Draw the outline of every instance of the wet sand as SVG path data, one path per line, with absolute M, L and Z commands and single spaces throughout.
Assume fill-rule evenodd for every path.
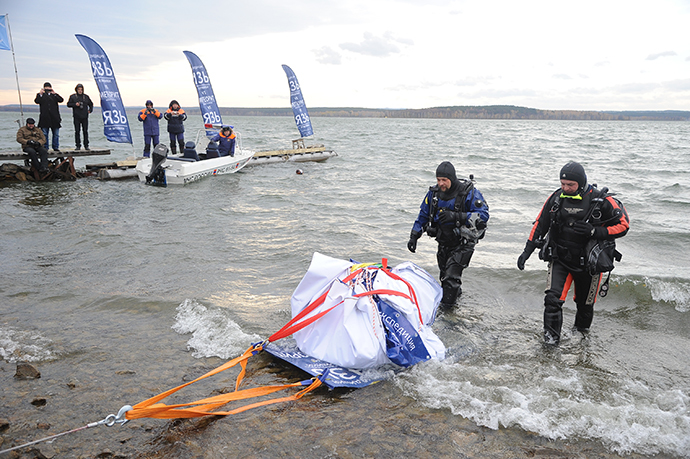
M 2 457 L 93 458 L 211 458 L 231 457 L 254 458 L 292 457 L 343 458 L 367 457 L 548 458 L 643 458 L 637 454 L 623 456 L 607 451 L 600 443 L 585 441 L 554 441 L 517 429 L 490 430 L 445 410 L 431 410 L 406 397 L 392 381 L 385 381 L 363 389 L 349 390 L 320 388 L 299 401 L 258 408 L 234 416 L 172 421 L 149 419 L 137 420 L 122 426 L 99 426 L 64 436 L 51 443 L 42 443 Z M 0 434 L 3 449 L 82 426 L 116 412 L 123 403 L 132 403 L 200 375 L 221 363 L 220 359 L 195 359 L 187 352 L 177 352 L 175 367 L 156 376 L 139 368 L 115 371 L 107 381 L 78 367 L 68 368 L 63 360 L 36 364 L 43 377 L 35 380 L 17 380 L 14 376 L 17 364 L 0 361 L 0 374 L 3 390 L 0 417 L 9 421 L 9 427 Z M 304 373 L 263 353 L 252 361 L 243 387 L 293 382 L 306 378 Z M 212 382 L 193 394 L 183 394 L 167 403 L 231 390 L 236 372 L 232 370 L 208 379 Z M 39 407 L 35 402 L 45 398 L 45 404 Z

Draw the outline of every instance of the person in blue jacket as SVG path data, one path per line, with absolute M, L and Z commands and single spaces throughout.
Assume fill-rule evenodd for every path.
M 220 156 L 232 156 L 234 157 L 236 137 L 232 129 L 234 127 L 227 125 L 223 125 L 220 132 L 210 139 L 218 144 L 218 148 Z
M 436 170 L 437 184 L 429 189 L 420 207 L 420 211 L 412 229 L 407 246 L 411 253 L 415 253 L 418 240 L 425 231 L 438 242 L 437 259 L 443 291 L 440 307 L 453 307 L 461 293 L 461 277 L 464 269 L 468 266 L 478 240 L 483 238 L 489 217 L 489 208 L 481 192 L 475 188 L 472 180 L 458 179 L 453 164 L 444 160 Z
M 163 117 L 159 110 L 153 108 L 153 102 L 150 100 L 146 100 L 146 107 L 139 112 L 138 117 L 139 121 L 143 122 L 144 138 L 145 145 L 143 155 L 145 157 L 150 157 L 151 143 L 153 143 L 154 148 L 159 142 L 159 120 Z

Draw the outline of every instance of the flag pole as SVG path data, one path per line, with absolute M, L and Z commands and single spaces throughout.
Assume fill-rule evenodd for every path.
M 17 87 L 19 100 L 21 117 L 22 119 L 19 123 L 21 128 L 24 117 L 23 110 L 23 106 L 21 98 L 21 93 L 19 83 L 18 74 L 15 55 L 12 38 L 10 25 L 9 20 L 9 14 L 5 14 L 7 28 L 10 41 L 10 46 L 12 54 L 14 66 Z

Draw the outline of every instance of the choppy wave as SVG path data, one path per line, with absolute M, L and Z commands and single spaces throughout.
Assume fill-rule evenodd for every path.
M 614 289 L 619 289 L 623 295 L 629 295 L 635 297 L 639 302 L 643 303 L 651 301 L 658 303 L 665 303 L 671 306 L 678 312 L 690 312 L 690 284 L 687 280 L 681 279 L 650 277 L 627 276 L 621 277 L 612 276 L 611 281 L 611 287 Z
M 659 302 L 665 302 L 674 305 L 675 309 L 680 312 L 690 312 L 690 283 L 678 280 L 667 280 L 647 278 L 646 282 L 649 286 L 653 300 Z
M 193 299 L 187 299 L 178 306 L 173 330 L 181 334 L 193 334 L 187 343 L 188 349 L 193 350 L 193 355 L 198 358 L 205 357 L 218 357 L 226 359 L 239 355 L 248 348 L 250 343 L 262 340 L 258 335 L 244 333 L 238 324 L 231 320 L 222 309 L 206 307 Z
M 406 394 L 413 397 L 429 408 L 450 409 L 453 414 L 465 417 L 491 429 L 518 427 L 551 439 L 579 439 L 597 440 L 615 452 L 623 454 L 637 453 L 650 455 L 664 453 L 685 457 L 690 455 L 690 395 L 679 390 L 656 390 L 636 381 L 624 380 L 602 392 L 579 371 L 550 368 L 520 368 L 512 365 L 488 366 L 462 362 L 449 363 L 445 362 L 428 362 L 401 374 L 395 379 Z
M 11 363 L 20 362 L 35 362 L 52 360 L 58 357 L 56 353 L 51 349 L 52 341 L 44 337 L 39 333 L 35 331 L 18 330 L 10 327 L 0 327 L 0 357 Z

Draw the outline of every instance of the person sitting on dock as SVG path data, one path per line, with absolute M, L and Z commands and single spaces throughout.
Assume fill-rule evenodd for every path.
M 187 119 L 187 115 L 176 100 L 172 100 L 167 111 L 165 112 L 164 117 L 168 121 L 167 130 L 169 134 L 170 142 L 170 149 L 173 155 L 176 154 L 176 143 L 178 143 L 180 148 L 180 152 L 183 152 L 185 146 L 184 141 L 184 126 L 183 122 Z
M 145 145 L 143 155 L 145 157 L 150 157 L 151 143 L 153 143 L 154 148 L 159 142 L 159 121 L 162 117 L 162 115 L 158 110 L 153 108 L 153 102 L 150 100 L 146 100 L 146 107 L 139 112 L 138 117 L 139 121 L 143 122 L 144 138 Z
M 199 161 L 200 160 L 198 155 L 195 149 L 195 144 L 193 141 L 190 141 L 186 142 L 185 147 L 183 151 L 183 158 L 186 158 L 191 159 L 195 161 Z
M 221 131 L 212 138 L 213 141 L 218 142 L 218 148 L 220 156 L 230 156 L 234 157 L 236 136 L 232 130 L 233 126 L 223 125 Z
M 34 118 L 27 118 L 26 125 L 19 129 L 16 136 L 17 142 L 21 144 L 23 151 L 29 155 L 33 167 L 41 173 L 48 172 L 48 152 L 44 147 L 46 139 L 41 129 L 36 128 Z

